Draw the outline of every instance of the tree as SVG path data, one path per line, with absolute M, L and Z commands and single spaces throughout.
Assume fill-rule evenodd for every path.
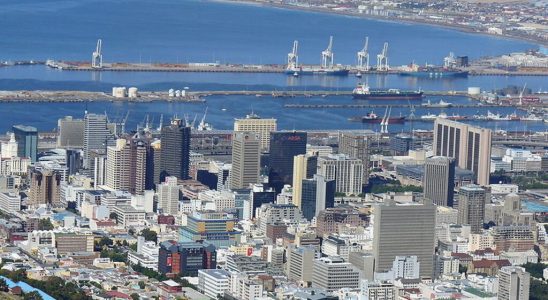
M 140 233 L 140 235 L 144 237 L 146 241 L 150 241 L 157 242 L 157 233 L 154 231 L 147 228 L 144 228 Z
M 144 289 L 146 286 L 145 282 L 143 281 L 139 281 L 138 284 L 140 288 L 140 289 Z
M 39 222 L 38 226 L 38 230 L 53 230 L 54 227 L 50 220 L 51 219 L 46 218 L 44 219 L 40 219 Z
M 24 300 L 43 300 L 43 299 L 40 294 L 36 291 L 35 291 L 28 293 L 24 294 L 23 299 Z
M 102 237 L 97 243 L 96 241 L 97 248 L 102 249 L 106 246 L 112 246 L 113 244 L 113 240 L 107 237 Z
M 117 214 L 115 212 L 111 212 L 109 215 L 109 218 L 113 220 L 117 220 Z
M 134 300 L 139 300 L 140 298 L 138 294 L 137 293 L 133 293 L 129 296 Z
M 0 278 L 0 291 L 4 291 L 4 292 L 8 291 L 9 288 L 6 281 L 2 278 Z

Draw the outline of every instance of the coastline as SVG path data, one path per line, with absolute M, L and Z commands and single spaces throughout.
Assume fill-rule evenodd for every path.
M 538 47 L 548 47 L 548 41 L 542 41 L 537 39 L 519 36 L 504 34 L 500 35 L 496 34 L 491 34 L 487 32 L 474 30 L 474 29 L 467 26 L 455 24 L 451 25 L 442 23 L 433 22 L 429 22 L 425 20 L 416 20 L 393 18 L 375 15 L 355 13 L 344 11 L 335 11 L 330 9 L 318 7 L 308 7 L 275 3 L 251 0 L 204 0 L 210 2 L 214 2 L 238 5 L 250 5 L 258 7 L 273 8 L 297 11 L 318 13 L 352 17 L 363 19 L 393 23 L 417 25 L 422 25 L 435 27 L 467 33 L 480 35 L 500 39 L 529 42 L 534 44 Z

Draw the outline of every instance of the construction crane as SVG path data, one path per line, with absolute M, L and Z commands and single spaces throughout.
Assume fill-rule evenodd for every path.
M 103 67 L 102 48 L 102 40 L 100 39 L 98 39 L 96 47 L 96 49 L 92 54 L 92 58 L 91 67 L 94 68 L 101 68 Z
M 369 71 L 369 62 L 368 43 L 368 37 L 366 37 L 365 42 L 365 44 L 362 50 L 357 52 L 358 62 L 358 68 L 361 70 Z
M 520 106 L 523 105 L 522 98 L 523 100 L 523 95 L 525 91 L 527 83 L 525 83 L 524 86 L 519 95 L 519 104 Z
M 385 42 L 384 45 L 383 49 L 381 53 L 377 55 L 377 70 L 380 71 L 387 71 L 389 70 L 388 57 L 388 42 Z
M 325 69 L 334 67 L 333 66 L 334 58 L 333 50 L 332 52 L 333 40 L 333 36 L 330 36 L 330 38 L 328 46 L 326 50 L 322 51 L 321 56 L 322 54 L 321 67 Z
M 298 66 L 298 42 L 296 39 L 293 44 L 293 47 L 292 52 L 288 53 L 287 64 L 287 68 L 290 69 L 296 69 Z

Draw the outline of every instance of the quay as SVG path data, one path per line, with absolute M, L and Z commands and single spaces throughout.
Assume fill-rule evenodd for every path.
M 416 105 L 402 104 L 392 104 L 388 103 L 378 104 L 285 104 L 283 108 L 304 109 L 333 109 L 364 108 L 384 108 L 388 106 L 392 107 L 405 108 L 415 107 L 432 108 L 438 108 L 442 109 L 442 107 L 432 107 Z M 483 107 L 487 108 L 494 107 L 511 107 L 511 105 L 499 105 L 495 104 L 479 105 L 468 104 L 466 105 L 451 105 L 450 108 L 474 108 Z

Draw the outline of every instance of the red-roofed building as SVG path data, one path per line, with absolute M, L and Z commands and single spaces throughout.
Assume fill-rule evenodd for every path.
M 510 261 L 506 259 L 500 260 L 493 260 L 481 259 L 483 260 L 473 261 L 468 265 L 468 273 L 481 273 L 486 274 L 490 276 L 496 276 L 501 268 L 505 266 L 511 266 Z
M 109 297 L 111 298 L 109 299 L 120 300 L 126 299 L 130 300 L 132 299 L 130 296 L 124 293 L 117 291 L 108 291 L 107 293 L 106 291 L 106 296 Z

